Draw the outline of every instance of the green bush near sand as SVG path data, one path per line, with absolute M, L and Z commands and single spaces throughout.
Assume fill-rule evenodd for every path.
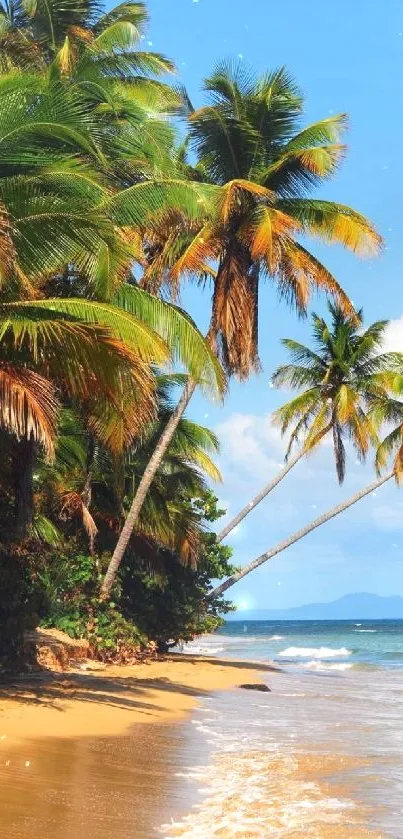
M 175 642 L 189 640 L 196 635 L 214 630 L 223 622 L 221 615 L 230 610 L 230 606 L 218 598 L 206 604 L 205 597 L 211 589 L 211 581 L 229 573 L 233 570 L 230 564 L 231 549 L 217 544 L 215 534 L 206 531 L 203 536 L 204 543 L 197 569 L 182 565 L 172 552 L 162 550 L 158 567 L 146 567 L 141 559 L 133 555 L 123 569 L 114 590 L 114 599 L 106 603 L 99 603 L 99 581 L 110 559 L 110 553 L 94 555 L 82 552 L 77 541 L 72 538 L 61 547 L 37 550 L 34 541 L 23 550 L 11 548 L 0 555 L 0 588 L 7 596 L 0 600 L 0 660 L 5 665 L 12 660 L 21 666 L 24 648 L 23 637 L 25 632 L 39 626 L 60 629 L 73 638 L 86 638 L 89 642 L 91 655 L 100 660 L 124 663 L 154 650 L 165 651 Z M 212 522 L 221 515 L 215 496 L 209 492 L 196 503 L 201 518 Z

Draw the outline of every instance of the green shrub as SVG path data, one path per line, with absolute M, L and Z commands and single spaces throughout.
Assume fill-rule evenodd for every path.
M 126 561 L 121 573 L 121 603 L 124 614 L 128 617 L 132 616 L 141 630 L 163 651 L 181 641 L 188 641 L 201 634 L 212 632 L 225 622 L 222 616 L 233 609 L 232 605 L 222 598 L 206 602 L 206 596 L 212 588 L 212 581 L 228 576 L 235 570 L 230 563 L 232 548 L 217 544 L 215 533 L 206 532 L 203 537 L 203 548 L 196 570 L 181 565 L 176 558 L 166 553 L 163 574 L 144 571 L 136 560 Z M 204 497 L 193 502 L 193 507 L 209 522 L 215 522 L 224 512 L 217 507 L 217 500 L 213 493 L 207 492 Z
M 91 656 L 106 661 L 124 662 L 135 658 L 147 647 L 148 639 L 131 620 L 125 618 L 115 602 L 100 604 L 98 598 L 99 582 L 102 571 L 106 568 L 109 557 L 96 557 L 74 552 L 74 544 L 69 553 L 48 555 L 43 566 L 36 574 L 42 593 L 41 625 L 50 628 L 56 628 L 66 633 L 73 638 L 86 638 L 89 642 Z

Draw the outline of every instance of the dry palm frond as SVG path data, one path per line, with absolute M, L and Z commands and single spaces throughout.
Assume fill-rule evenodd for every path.
M 72 491 L 68 491 L 62 498 L 62 505 L 59 513 L 59 517 L 62 521 L 66 521 L 77 516 L 84 528 L 89 540 L 89 548 L 90 554 L 94 553 L 95 540 L 98 530 L 94 520 L 82 496 L 78 492 Z
M 251 266 L 249 257 L 244 248 L 234 243 L 232 249 L 228 251 L 222 261 L 215 280 L 213 303 L 213 314 L 210 331 L 216 343 L 217 350 L 225 368 L 229 374 L 236 374 L 241 379 L 248 377 L 251 367 L 258 371 L 259 363 L 257 352 L 258 274 Z
M 2 362 L 0 366 L 0 426 L 12 434 L 18 439 L 25 438 L 31 438 L 42 445 L 48 457 L 52 457 L 54 453 L 54 445 L 57 428 L 57 421 L 59 405 L 52 383 L 35 371 L 19 366 Z

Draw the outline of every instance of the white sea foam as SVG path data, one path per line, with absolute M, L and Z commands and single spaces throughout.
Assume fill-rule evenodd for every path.
M 287 697 L 305 697 L 306 695 L 306 693 L 302 692 L 294 692 L 290 693 L 283 693 L 282 696 Z
M 352 663 L 330 663 L 316 660 L 312 660 L 303 665 L 305 668 L 314 671 L 344 671 L 350 669 L 354 666 Z
M 337 657 L 346 657 L 351 655 L 351 651 L 344 647 L 336 649 L 324 647 L 317 648 L 289 647 L 288 648 L 278 653 L 277 656 L 290 659 L 300 658 L 321 659 L 325 659 Z
M 262 839 L 286 837 L 291 830 L 304 830 L 304 835 L 311 835 L 311 827 L 315 827 L 318 823 L 335 825 L 343 823 L 345 810 L 355 808 L 351 800 L 327 796 L 317 783 L 300 779 L 297 774 L 298 763 L 293 754 L 281 755 L 256 750 L 252 752 L 217 753 L 210 766 L 189 768 L 188 778 L 203 784 L 198 788 L 204 800 L 179 820 L 163 825 L 160 831 L 166 839 L 181 837 L 185 839 L 206 839 L 215 836 L 224 836 L 230 839 L 241 839 L 246 835 Z
M 201 645 L 193 642 L 189 642 L 181 648 L 176 648 L 175 651 L 188 655 L 198 655 L 209 656 L 211 657 L 216 656 L 220 653 L 224 652 L 225 648 L 223 646 L 219 646 L 212 644 Z
M 278 635 L 274 635 L 269 638 L 270 641 L 276 641 L 283 640 L 283 637 L 285 636 Z
M 355 629 L 354 632 L 365 633 L 375 633 L 378 631 L 374 629 Z

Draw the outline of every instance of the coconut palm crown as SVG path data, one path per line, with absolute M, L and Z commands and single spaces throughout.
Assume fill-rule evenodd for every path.
M 291 429 L 287 457 L 296 442 L 304 436 L 304 451 L 312 450 L 331 429 L 337 474 L 340 484 L 344 480 L 346 455 L 345 438 L 351 441 L 360 459 L 364 460 L 371 445 L 377 445 L 376 423 L 368 410 L 374 403 L 391 404 L 387 396 L 391 382 L 403 368 L 403 353 L 381 352 L 387 321 L 377 321 L 364 330 L 362 310 L 353 317 L 344 314 L 339 307 L 329 303 L 331 318 L 330 326 L 320 315 L 312 314 L 313 349 L 291 339 L 284 339 L 282 343 L 290 355 L 291 363 L 278 367 L 272 378 L 273 385 L 302 389 L 302 392 L 275 412 L 275 420 L 280 423 L 282 434 Z
M 285 70 L 281 69 L 257 79 L 239 66 L 219 65 L 204 86 L 210 97 L 210 104 L 192 112 L 189 118 L 190 141 L 199 161 L 191 176 L 221 186 L 221 198 L 216 215 L 191 240 L 175 264 L 171 275 L 176 280 L 185 272 L 204 276 L 207 266 L 217 267 L 214 286 L 211 332 L 228 373 L 244 378 L 259 367 L 258 350 L 258 290 L 260 276 L 275 280 L 281 295 L 295 305 L 299 313 L 305 314 L 312 289 L 323 290 L 333 295 L 345 313 L 352 314 L 353 308 L 347 296 L 331 273 L 316 259 L 299 239 L 308 234 L 329 242 L 337 242 L 358 255 L 376 254 L 381 244 L 380 237 L 366 218 L 346 205 L 309 196 L 313 188 L 334 175 L 346 152 L 346 146 L 339 141 L 348 123 L 345 114 L 328 117 L 304 128 L 300 126 L 304 100 L 295 83 Z

